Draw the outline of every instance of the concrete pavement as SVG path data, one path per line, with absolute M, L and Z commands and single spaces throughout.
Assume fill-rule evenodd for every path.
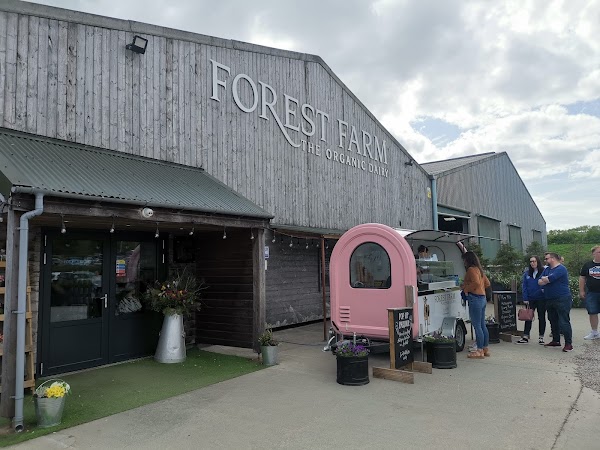
M 357 387 L 337 385 L 335 358 L 329 353 L 323 353 L 323 326 L 318 324 L 280 331 L 275 334 L 282 341 L 279 365 L 176 397 L 65 430 L 18 445 L 21 449 L 91 448 L 117 448 L 286 449 L 375 448 L 379 449 L 420 448 L 435 449 L 459 446 L 463 448 L 540 449 L 600 449 L 600 395 L 582 386 L 575 373 L 575 356 L 583 350 L 583 338 L 589 327 L 585 310 L 572 310 L 575 351 L 570 353 L 532 343 L 522 346 L 504 342 L 491 346 L 492 356 L 483 360 L 468 360 L 464 351 L 458 355 L 458 368 L 449 370 L 434 369 L 434 374 L 415 374 L 415 385 L 371 378 L 369 385 Z M 371 366 L 389 367 L 389 361 L 383 354 L 370 357 Z M 239 349 L 212 347 L 213 351 L 239 352 Z M 600 345 L 599 339 L 586 345 Z

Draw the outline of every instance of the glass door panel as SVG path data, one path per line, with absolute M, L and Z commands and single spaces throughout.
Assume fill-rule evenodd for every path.
M 64 238 L 57 238 L 53 244 L 53 252 L 51 268 L 50 322 L 58 322 L 89 319 L 102 317 L 105 299 L 102 293 L 103 275 L 103 240 L 84 240 Z
M 107 362 L 108 354 L 107 336 L 108 324 L 108 314 L 103 313 L 108 307 L 108 289 L 107 262 L 108 240 L 84 233 L 70 233 L 66 235 L 50 234 L 46 248 L 49 261 L 43 268 L 44 286 L 43 300 L 41 303 L 45 325 L 43 332 L 42 347 L 44 375 L 71 371 L 103 364 Z
M 158 277 L 157 242 L 153 235 L 143 239 L 136 239 L 133 235 L 131 239 L 118 239 L 113 243 L 114 271 L 114 294 L 111 298 L 111 310 L 109 356 L 111 362 L 152 354 L 155 349 L 162 320 L 162 314 L 151 311 L 148 304 L 143 300 L 143 296 L 148 286 L 153 284 Z
M 140 313 L 146 310 L 147 306 L 143 301 L 142 297 L 148 285 L 153 283 L 156 278 L 156 247 L 154 243 L 149 243 L 137 241 L 116 241 L 116 282 L 115 293 L 116 303 L 115 316 L 130 314 Z

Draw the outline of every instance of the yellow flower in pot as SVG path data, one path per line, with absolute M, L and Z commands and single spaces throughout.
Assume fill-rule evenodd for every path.
M 66 395 L 70 393 L 70 388 L 69 384 L 62 380 L 58 379 L 50 379 L 38 386 L 34 393 L 34 402 L 35 410 L 38 426 L 43 428 L 55 426 L 61 423 L 65 402 Z

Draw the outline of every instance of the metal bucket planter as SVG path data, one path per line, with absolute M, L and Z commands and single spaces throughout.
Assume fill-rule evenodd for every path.
M 499 335 L 500 331 L 498 323 L 487 323 L 486 326 L 488 330 L 489 336 L 489 343 L 493 344 L 500 343 L 500 339 Z
M 344 385 L 357 386 L 364 385 L 369 383 L 369 376 L 368 355 L 363 356 L 345 357 L 336 356 L 337 368 L 337 383 Z
M 261 346 L 261 353 L 262 357 L 263 365 L 270 366 L 278 364 L 278 346 Z
M 55 426 L 61 423 L 66 397 L 58 398 L 42 398 L 34 397 L 35 412 L 38 426 L 44 428 Z
M 431 363 L 433 368 L 448 369 L 455 368 L 457 367 L 456 352 L 456 344 L 454 340 L 449 342 L 426 342 L 427 361 Z
M 157 362 L 164 363 L 180 363 L 186 361 L 185 333 L 183 325 L 183 316 L 179 314 L 173 314 L 169 315 L 164 315 L 163 324 L 159 335 L 159 339 L 154 357 Z

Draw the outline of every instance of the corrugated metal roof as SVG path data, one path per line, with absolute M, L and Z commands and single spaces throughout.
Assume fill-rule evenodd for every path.
M 489 158 L 497 154 L 493 152 L 481 154 L 438 161 L 420 164 L 430 175 L 436 175 L 445 172 L 476 162 Z
M 180 209 L 239 216 L 270 218 L 274 216 L 256 205 L 201 169 L 107 150 L 0 130 L 0 171 L 4 176 L 0 183 L 0 187 L 5 191 L 13 186 L 29 187 L 43 191 L 48 195 L 68 196 L 80 196 L 84 199 L 102 199 L 158 207 L 174 207 Z

